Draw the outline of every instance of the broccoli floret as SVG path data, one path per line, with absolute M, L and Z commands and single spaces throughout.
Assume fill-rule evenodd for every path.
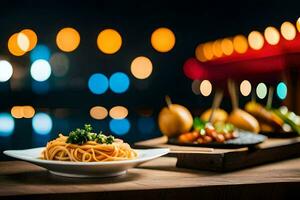
M 110 135 L 111 136 L 106 136 L 100 132 L 99 134 L 90 132 L 93 130 L 93 129 L 91 125 L 89 124 L 85 124 L 84 127 L 84 129 L 79 129 L 78 127 L 75 131 L 71 131 L 67 140 L 67 143 L 78 144 L 83 144 L 87 142 L 88 141 L 95 141 L 101 144 L 112 144 L 114 140 L 114 137 Z

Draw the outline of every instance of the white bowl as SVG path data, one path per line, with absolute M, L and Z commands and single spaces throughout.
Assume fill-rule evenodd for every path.
M 137 151 L 138 155 L 137 159 L 119 161 L 99 162 L 77 162 L 63 161 L 47 160 L 43 160 L 39 158 L 44 147 L 39 147 L 41 148 L 37 148 L 22 150 L 7 150 L 3 152 L 5 155 L 22 160 L 32 163 L 47 169 L 52 173 L 56 175 L 71 177 L 78 177 L 82 178 L 87 177 L 108 177 L 121 175 L 126 173 L 129 168 L 133 168 L 142 163 L 159 157 L 167 154 L 170 150 L 167 148 L 149 149 L 145 150 L 139 149 L 134 149 Z

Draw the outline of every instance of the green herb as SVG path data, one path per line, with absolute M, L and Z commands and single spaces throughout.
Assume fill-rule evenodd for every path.
M 200 130 L 205 128 L 205 126 L 206 122 L 202 120 L 198 117 L 195 117 L 193 121 L 193 127 L 195 130 L 200 131 Z
M 84 129 L 80 129 L 78 128 L 75 130 L 70 132 L 67 141 L 67 143 L 78 144 L 83 144 L 87 142 L 88 141 L 96 141 L 97 143 L 104 144 L 112 144 L 114 141 L 114 137 L 110 135 L 110 136 L 103 135 L 101 131 L 99 134 L 95 133 L 92 132 L 93 129 L 91 125 L 89 124 L 85 124 L 84 127 Z

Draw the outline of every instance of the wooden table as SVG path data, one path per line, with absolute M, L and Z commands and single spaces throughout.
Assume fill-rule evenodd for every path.
M 28 163 L 20 161 L 16 161 L 0 162 L 0 199 L 23 199 L 27 198 L 44 200 L 48 199 L 63 200 L 70 199 L 74 200 L 79 199 L 102 199 L 106 200 L 111 199 L 140 199 L 144 200 L 149 199 L 153 200 L 160 199 L 180 199 L 184 200 L 193 198 L 202 199 L 212 198 L 213 199 L 253 199 L 257 198 L 272 199 L 300 199 L 300 158 L 270 164 L 244 170 L 227 173 L 221 173 L 202 171 L 184 169 L 175 167 L 176 158 L 168 157 L 163 157 L 144 164 L 138 168 L 130 169 L 126 175 L 120 177 L 99 179 L 82 179 L 66 178 L 52 175 L 44 169 Z

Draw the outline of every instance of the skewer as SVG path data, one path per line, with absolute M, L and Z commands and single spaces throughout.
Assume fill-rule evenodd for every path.
M 219 90 L 217 90 L 214 97 L 212 106 L 211 111 L 211 112 L 208 122 L 211 123 L 216 109 L 218 109 L 222 100 L 223 96 L 223 91 Z
M 239 105 L 238 107 L 238 97 L 236 93 L 236 88 L 235 84 L 233 80 L 229 79 L 227 83 L 228 83 L 228 89 L 231 99 L 233 110 L 238 109 Z
M 274 87 L 272 86 L 269 88 L 267 102 L 266 107 L 267 109 L 271 109 L 272 108 L 272 104 L 274 91 Z

